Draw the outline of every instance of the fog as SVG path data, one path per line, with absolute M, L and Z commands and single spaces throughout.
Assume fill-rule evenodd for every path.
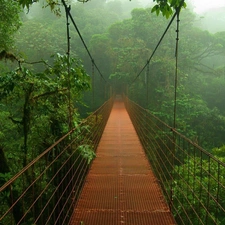
M 196 26 L 213 33 L 224 31 L 225 29 L 224 22 L 225 24 L 225 6 L 221 7 L 215 3 L 214 7 L 209 8 L 206 3 L 201 6 L 197 0 L 186 0 L 187 8 L 182 10 L 189 10 L 196 14 Z M 131 18 L 131 11 L 135 8 L 140 8 L 153 7 L 155 3 L 150 0 L 136 0 L 128 1 L 130 0 L 123 1 L 115 0 L 117 1 L 111 0 L 104 1 L 111 7 L 113 11 L 121 12 L 118 18 L 119 19 Z M 39 1 L 41 2 L 33 5 L 30 10 L 26 15 L 29 19 L 37 16 L 41 13 L 40 9 L 43 5 L 43 1 Z M 83 8 L 88 8 L 92 7 L 95 8 L 99 1 L 95 0 L 83 4 Z M 71 2 L 76 2 L 76 0 L 75 0 Z M 81 2 L 77 4 L 82 4 Z
M 110 97 L 123 94 L 143 108 L 138 113 L 133 106 L 131 110 L 138 115 L 136 122 L 140 121 L 140 127 L 144 128 L 140 140 L 144 137 L 149 137 L 146 146 L 158 154 L 155 158 L 150 154 L 151 159 L 161 158 L 158 149 L 163 149 L 165 158 L 172 158 L 169 149 L 177 155 L 172 163 L 163 163 L 163 170 L 167 164 L 171 170 L 165 170 L 170 181 L 165 183 L 165 188 L 175 184 L 175 191 L 179 189 L 188 196 L 172 203 L 186 203 L 185 207 L 192 205 L 201 212 L 207 224 L 224 224 L 224 210 L 218 211 L 214 203 L 225 206 L 224 199 L 219 197 L 225 193 L 219 185 L 224 188 L 225 168 L 219 160 L 225 162 L 225 7 L 200 10 L 195 9 L 194 0 L 187 0 L 188 7 L 181 10 L 180 19 L 174 17 L 172 22 L 161 15 L 156 15 L 149 6 L 155 4 L 150 0 L 91 0 L 84 4 L 72 0 L 68 18 L 65 14 L 65 8 L 61 6 L 57 12 L 42 4 L 48 0 L 41 0 L 19 14 L 19 9 L 14 13 L 10 10 L 4 11 L 9 17 L 0 16 L 6 22 L 0 26 L 0 33 L 6 35 L 2 39 L 7 40 L 0 53 L 0 119 L 1 123 L 0 138 L 0 182 L 6 182 L 13 175 L 25 168 L 25 176 L 17 181 L 13 180 L 0 197 L 0 208 L 10 212 L 10 203 L 28 182 L 29 193 L 17 201 L 17 209 L 12 211 L 20 222 L 26 223 L 24 219 L 29 218 L 30 223 L 39 211 L 43 212 L 42 203 L 47 202 L 46 215 L 49 216 L 49 208 L 62 209 L 68 219 L 69 207 L 61 207 L 66 198 L 58 199 L 59 183 L 64 187 L 71 187 L 71 192 L 66 191 L 70 199 L 74 188 L 82 185 L 68 185 L 68 178 L 61 182 L 66 165 L 73 166 L 74 178 L 79 179 L 89 166 L 78 166 L 79 161 L 88 162 L 93 156 L 93 142 L 98 143 L 101 136 L 98 126 L 106 122 L 102 115 L 110 111 L 108 103 L 104 104 Z M 35 201 L 39 207 L 27 204 L 31 198 L 24 198 L 33 192 L 33 188 L 37 190 L 35 196 L 40 197 L 39 191 L 44 194 L 42 199 Z M 10 29 L 13 25 L 8 20 L 18 21 L 21 16 L 21 28 L 16 22 L 18 29 Z M 184 176 L 189 182 L 180 182 L 181 172 L 188 168 Z M 5 213 L 8 224 L 15 222 L 11 214 Z M 192 195 L 195 189 L 199 190 L 202 201 Z M 40 185 L 30 186 L 32 179 L 40 180 Z M 64 140 L 57 146 L 49 147 L 59 139 Z M 34 161 L 28 166 L 25 166 L 38 156 L 44 161 Z M 148 111 L 154 116 L 146 124 Z M 96 111 L 102 105 L 106 106 L 108 110 Z M 150 127 L 161 127 L 150 134 Z M 206 150 L 197 153 L 197 145 Z M 8 6 L 12 6 L 11 1 L 1 1 Z M 57 167 L 60 171 L 56 177 L 53 173 Z M 206 215 L 206 211 L 212 211 L 211 219 Z M 45 217 L 39 217 L 34 220 L 42 222 Z M 42 188 L 49 186 L 48 192 L 44 193 Z M 204 182 L 204 188 L 199 188 L 199 182 Z M 81 121 L 88 116 L 87 125 Z M 205 200 L 207 209 L 200 206 Z M 58 157 L 58 152 L 63 156 L 61 162 Z M 26 215 L 17 210 L 20 206 Z M 185 185 L 191 187 L 191 191 L 187 191 Z M 203 189 L 212 193 L 203 194 Z M 218 160 L 211 160 L 213 154 Z M 45 174 L 46 167 L 51 170 Z M 197 215 L 196 211 L 187 211 Z M 83 135 L 90 134 L 90 139 Z M 174 172 L 176 179 L 171 179 Z M 95 133 L 90 129 L 93 125 Z M 59 207 L 55 207 L 53 203 L 57 203 Z M 50 215 L 58 215 L 56 211 Z M 178 142 L 180 147 L 174 147 Z M 56 167 L 51 162 L 56 161 Z M 156 145 L 152 145 L 154 139 Z M 115 109 L 120 111 L 120 107 Z M 70 201 L 74 206 L 74 201 Z
M 225 21 L 225 2 L 220 0 L 214 1 L 210 1 L 210 3 L 204 0 L 186 0 L 187 6 L 186 10 L 187 9 L 195 13 L 197 18 L 196 25 L 201 28 L 205 30 L 207 30 L 213 33 L 215 33 L 221 31 L 225 31 L 225 25 L 224 27 Z M 139 0 L 140 4 L 144 7 L 152 7 L 155 3 L 152 2 L 154 1 L 146 0 Z
M 101 72 L 116 92 L 122 93 L 125 89 L 129 89 L 128 96 L 143 106 L 152 111 L 167 123 L 171 125 L 173 106 L 174 58 L 176 35 L 176 19 L 172 24 L 151 62 L 150 69 L 151 82 L 147 85 L 146 70 L 141 74 L 136 83 L 132 82 L 148 60 L 170 20 L 161 15 L 157 16 L 148 7 L 149 0 L 129 1 L 130 0 L 112 1 L 93 0 L 87 3 L 71 3 L 71 13 L 85 42 Z M 225 8 L 208 10 L 201 14 L 194 12 L 194 5 L 188 0 L 188 5 L 186 9 L 182 9 L 180 21 L 179 44 L 179 105 L 178 110 L 180 131 L 192 139 L 198 137 L 199 143 L 204 143 L 204 147 L 210 150 L 214 146 L 219 146 L 224 143 L 225 131 L 225 104 L 224 100 L 225 92 L 224 86 L 225 82 L 225 37 L 224 32 Z M 61 8 L 61 16 L 54 15 L 48 7 L 43 9 L 43 3 L 36 3 L 31 7 L 29 12 L 25 11 L 23 15 L 23 24 L 16 36 L 16 48 L 20 56 L 31 62 L 38 62 L 41 58 L 52 64 L 52 55 L 57 53 L 64 54 L 67 50 L 66 21 L 64 7 Z M 95 76 L 95 82 L 92 87 L 95 91 L 95 99 L 96 107 L 101 105 L 105 98 L 105 88 L 98 88 L 105 86 L 103 81 L 95 69 L 94 74 L 90 58 L 71 22 L 70 24 L 70 38 L 71 55 L 82 60 L 85 69 L 91 77 Z M 84 101 L 86 105 L 91 105 L 92 93 L 85 93 Z M 41 72 L 43 68 L 39 64 L 29 65 L 34 71 Z M 214 122 L 208 124 L 209 120 Z M 148 90 L 148 100 L 146 94 Z M 86 110 L 82 108 L 82 112 Z
M 225 31 L 225 25 L 224 27 L 225 21 L 225 7 L 217 9 L 213 10 L 210 10 L 201 14 L 200 15 L 199 27 L 203 29 L 207 30 L 213 33 L 215 33 L 221 31 Z

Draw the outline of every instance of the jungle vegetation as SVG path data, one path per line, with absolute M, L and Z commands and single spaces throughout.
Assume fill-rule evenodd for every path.
M 8 1 L 0 0 L 3 9 L 0 14 L 1 23 L 0 28 L 0 128 L 0 186 L 12 176 L 69 130 L 68 123 L 68 81 L 71 85 L 70 90 L 72 98 L 73 124 L 78 123 L 82 117 L 102 104 L 109 96 L 108 87 L 95 70 L 93 75 L 92 63 L 75 30 L 71 27 L 71 66 L 73 76 L 68 80 L 68 60 L 66 52 L 66 26 L 64 8 L 59 6 L 57 1 L 36 1 L 28 0 Z M 166 123 L 172 126 L 173 118 L 174 85 L 176 24 L 172 25 L 149 66 L 149 73 L 146 69 L 133 84 L 133 81 L 148 59 L 168 23 L 167 18 L 173 13 L 172 9 L 178 7 L 179 0 L 169 1 L 162 1 L 158 0 L 153 8 L 138 8 L 134 1 L 126 3 L 119 1 L 104 2 L 100 0 L 96 0 L 84 5 L 78 2 L 71 2 L 71 11 L 84 38 L 92 53 L 94 59 L 108 83 L 110 83 L 115 93 L 121 94 L 125 92 L 130 98 L 151 111 Z M 182 9 L 180 19 L 179 69 L 177 109 L 177 129 L 198 144 L 225 162 L 224 144 L 225 140 L 225 104 L 224 100 L 225 92 L 225 31 L 211 33 L 196 26 L 197 22 L 197 16 L 187 9 Z M 93 89 L 95 93 L 94 106 L 93 103 Z M 94 84 L 89 77 L 95 77 Z M 157 16 L 161 12 L 165 17 Z

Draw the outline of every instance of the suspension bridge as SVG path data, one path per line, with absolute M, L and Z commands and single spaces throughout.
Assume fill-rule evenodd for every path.
M 224 179 L 225 164 L 163 122 L 146 110 L 125 97 L 121 98 L 117 96 L 117 98 L 111 98 L 80 124 L 46 150 L 0 188 L 1 199 L 6 199 L 0 205 L 0 224 L 59 224 L 81 224 L 85 225 L 132 224 L 171 224 L 223 224 L 225 212 L 224 197 L 225 190 Z M 96 157 L 90 164 L 88 146 L 96 152 Z
M 166 124 L 146 109 L 133 102 L 126 95 L 112 97 L 85 119 L 38 156 L 19 172 L 0 187 L 0 225 L 65 225 L 117 225 L 121 224 L 132 225 L 170 225 L 174 224 L 183 225 L 208 225 L 215 224 L 220 225 L 225 224 L 225 164 L 176 130 L 175 121 L 173 127 Z M 149 65 L 150 61 L 175 17 L 177 16 L 176 61 L 174 113 L 176 109 L 177 63 L 179 32 L 179 12 L 177 11 L 174 15 L 166 30 L 146 64 L 133 81 L 134 82 Z M 69 58 L 70 52 L 69 17 L 80 37 L 91 59 L 93 68 L 96 68 L 103 80 L 105 80 L 94 61 L 70 13 L 70 8 L 62 1 L 66 9 L 68 52 Z

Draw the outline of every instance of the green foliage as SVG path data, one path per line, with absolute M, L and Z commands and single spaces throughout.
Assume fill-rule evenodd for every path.
M 40 6 L 36 12 L 37 17 L 31 18 L 24 16 L 24 25 L 19 31 L 16 37 L 17 50 L 22 53 L 26 60 L 17 69 L 9 72 L 4 65 L 1 71 L 0 82 L 0 119 L 1 123 L 0 144 L 11 171 L 0 172 L 0 182 L 4 182 L 69 130 L 68 122 L 69 118 L 68 105 L 73 115 L 73 123 L 75 127 L 79 120 L 77 105 L 82 103 L 83 92 L 90 89 L 90 78 L 85 71 L 81 61 L 76 58 L 69 58 L 62 54 L 66 50 L 65 37 L 65 21 L 48 15 Z M 202 145 L 209 150 L 213 148 L 211 153 L 224 162 L 225 114 L 224 101 L 224 62 L 219 58 L 224 57 L 225 36 L 224 32 L 212 34 L 194 27 L 194 15 L 190 12 L 182 11 L 182 20 L 180 36 L 181 42 L 179 53 L 179 73 L 177 97 L 177 129 L 198 144 Z M 164 29 L 167 25 L 163 19 L 150 12 L 162 13 L 167 19 L 174 11 L 186 6 L 185 2 L 180 0 L 155 0 L 156 5 L 151 9 L 136 9 L 132 11 L 132 18 L 115 23 L 109 27 L 110 23 L 114 22 L 124 17 L 122 3 L 117 2 L 103 3 L 95 0 L 87 4 L 72 4 L 72 10 L 79 28 L 90 46 L 96 62 L 114 85 L 114 90 L 120 93 L 124 91 L 146 62 Z M 175 28 L 173 25 L 150 65 L 150 72 L 145 71 L 134 84 L 129 87 L 129 95 L 139 103 L 150 110 L 169 124 L 173 124 L 174 96 L 174 51 L 175 39 L 174 32 Z M 175 196 L 185 202 L 188 214 L 193 214 L 193 208 L 199 208 L 199 203 L 193 193 L 188 188 L 192 185 L 195 195 L 200 195 L 201 188 L 196 181 L 202 179 L 203 183 L 210 183 L 213 195 L 216 195 L 216 182 L 205 173 L 200 177 L 199 159 L 184 161 L 182 165 L 177 165 L 175 171 L 178 175 L 175 181 Z M 14 33 L 20 25 L 18 16 L 19 8 L 16 1 L 0 1 L 4 7 L 0 14 L 1 21 L 0 28 L 0 50 L 11 48 Z M 91 73 L 91 64 L 75 32 L 71 30 L 71 49 L 84 59 L 85 66 L 89 66 L 89 73 Z M 78 153 L 89 164 L 95 156 L 92 144 L 82 144 L 77 147 Z M 97 88 L 98 100 L 104 95 L 103 81 L 98 76 L 92 86 Z M 58 14 L 58 1 L 44 1 L 44 7 L 49 7 Z M 30 6 L 35 1 L 25 0 L 18 0 L 20 5 L 31 10 Z M 0 199 L 5 205 L 11 193 L 7 190 Z M 48 179 L 53 174 L 49 173 L 42 180 L 39 187 L 45 187 Z M 22 181 L 15 184 L 14 191 L 20 191 Z M 210 209 L 214 214 L 215 206 L 213 202 L 209 201 Z M 39 61 L 43 59 L 41 65 L 36 63 L 24 64 L 28 61 Z M 207 171 L 207 161 L 202 161 L 203 170 Z M 178 202 L 174 202 L 178 205 L 178 214 L 184 216 Z M 211 169 L 214 177 L 217 176 L 214 164 Z M 203 218 L 206 212 L 201 208 L 199 213 Z M 54 52 L 60 52 L 54 57 L 47 57 Z M 196 174 L 195 178 L 189 174 L 194 169 Z M 221 173 L 221 182 L 224 182 L 225 174 Z M 54 191 L 54 184 L 47 190 Z M 202 194 L 204 204 L 207 196 Z M 89 132 L 88 126 L 81 129 Z M 224 219 L 219 214 L 222 225 Z M 181 177 L 185 178 L 189 183 L 183 181 Z M 48 199 L 48 192 L 43 200 Z M 62 165 L 61 160 L 56 166 Z M 223 198 L 220 204 L 225 204 Z M 4 160 L 0 158 L 1 165 Z M 40 175 L 35 171 L 35 176 Z M 97 118 L 93 118 L 93 124 Z M 183 192 L 188 194 L 184 197 Z
M 152 8 L 152 12 L 156 12 L 157 16 L 161 12 L 164 17 L 169 18 L 172 14 L 174 9 L 180 11 L 181 7 L 186 7 L 186 4 L 184 0 L 154 0 L 152 1 L 158 3 Z
M 96 155 L 93 150 L 91 146 L 86 144 L 82 145 L 81 145 L 77 148 L 80 153 L 84 159 L 86 159 L 88 164 L 90 164 L 90 163 L 96 156 Z
M 93 35 L 92 48 L 95 53 L 104 52 L 104 58 L 99 53 L 95 59 L 101 59 L 110 69 L 108 73 L 115 90 L 119 92 L 125 91 L 129 87 L 128 93 L 131 98 L 143 106 L 148 108 L 167 123 L 173 126 L 174 104 L 174 70 L 175 72 L 174 49 L 170 47 L 175 45 L 174 25 L 168 30 L 167 34 L 150 63 L 149 72 L 147 75 L 147 67 L 133 84 L 129 85 L 136 76 L 151 54 L 153 48 L 163 32 L 166 25 L 163 19 L 152 14 L 150 9 L 134 9 L 132 12 L 132 18 L 114 24 L 109 28 L 107 33 L 97 37 Z M 224 67 L 223 63 L 220 59 L 223 54 L 224 38 L 223 32 L 214 35 L 206 31 L 203 31 L 193 26 L 195 16 L 188 11 L 182 11 L 181 17 L 182 21 L 180 29 L 180 40 L 179 51 L 177 103 L 177 112 L 176 116 L 177 124 L 177 129 L 197 143 L 210 151 L 215 146 L 221 146 L 224 142 L 224 99 L 223 101 Z M 219 66 L 216 70 L 212 69 L 215 63 Z
M 42 7 L 50 7 L 51 11 L 53 11 L 56 15 L 60 15 L 61 14 L 60 11 L 59 6 L 61 2 L 60 0 L 45 0 L 45 5 Z M 31 5 L 34 3 L 41 1 L 42 0 L 17 0 L 18 4 L 24 8 L 27 8 L 29 10 Z
M 23 7 L 25 7 L 29 8 L 29 7 L 33 2 L 33 0 L 18 0 L 19 4 Z
M 210 160 L 204 159 L 190 155 L 188 159 L 181 165 L 175 167 L 174 173 L 176 177 L 174 184 L 174 206 L 177 210 L 175 215 L 176 221 L 180 224 L 186 224 L 190 219 L 192 222 L 192 224 L 198 224 L 200 219 L 204 224 L 214 224 L 214 221 L 217 221 L 217 224 L 224 224 L 224 212 L 216 205 L 219 204 L 223 209 L 225 206 L 225 202 L 222 196 L 224 196 L 224 189 L 222 185 L 225 181 L 225 173 L 224 168 L 218 171 L 218 163 L 212 159 Z M 214 153 L 218 153 L 216 149 Z
M 220 160 L 225 163 L 225 145 L 220 146 L 222 147 L 213 148 L 212 150 L 212 154 Z
M 0 52 L 3 50 L 13 49 L 12 43 L 13 45 L 13 36 L 15 33 L 19 28 L 21 24 L 19 16 L 20 8 L 16 1 L 10 1 L 0 0 L 1 9 L 0 16 L 0 22 L 1 20 L 0 27 Z M 2 59 L 0 56 L 0 60 Z
M 81 102 L 83 92 L 90 89 L 90 79 L 85 71 L 81 62 L 79 59 L 65 55 L 56 54 L 53 58 L 51 65 L 44 61 L 41 62 L 44 64 L 42 72 L 36 72 L 23 66 L 22 61 L 15 70 L 3 73 L 0 78 L 0 98 L 1 102 L 0 107 L 1 130 L 0 135 L 0 187 L 14 175 L 45 150 L 54 143 L 72 128 L 68 121 L 72 120 L 72 126 L 78 123 L 79 119 L 79 115 L 77 111 L 76 105 Z M 30 184 L 35 177 L 39 177 L 41 169 L 45 165 L 45 161 L 40 160 L 36 166 L 37 170 L 27 171 L 24 177 L 16 180 L 12 186 L 12 191 L 6 190 L 0 194 L 0 200 L 1 202 L 0 211 L 6 211 L 12 195 L 16 200 L 18 195 L 22 193 L 24 185 Z M 42 196 L 42 201 L 47 202 L 49 197 L 56 189 L 57 183 L 49 184 L 49 182 L 52 178 L 52 168 L 48 174 L 42 174 L 42 180 L 34 184 L 38 196 L 38 191 L 48 187 L 48 191 Z M 82 156 L 90 163 L 95 154 L 91 152 L 91 147 L 83 145 L 79 149 Z M 20 220 L 24 209 L 20 205 L 20 200 L 15 207 L 13 214 L 15 222 Z M 54 166 L 54 170 L 61 167 L 65 160 L 71 155 L 67 152 Z M 59 149 L 56 146 L 51 156 L 45 160 L 50 160 L 54 159 L 54 155 L 58 154 Z M 31 194 L 28 190 L 26 194 L 28 196 L 24 204 L 29 204 Z M 33 220 L 32 215 L 27 214 L 26 224 Z M 37 212 L 41 210 L 40 203 L 37 201 L 35 208 Z M 59 179 L 64 176 L 65 171 L 61 171 L 58 174 Z M 66 139 L 60 146 L 62 149 L 64 144 L 67 145 Z
M 13 175 L 9 172 L 7 173 L 0 173 L 0 184 L 3 184 L 7 182 L 12 176 Z M 8 196 L 9 198 L 9 194 L 11 193 L 5 193 L 7 198 Z
M 185 0 L 154 0 L 152 1 L 158 3 L 152 8 L 152 12 L 156 12 L 157 16 L 161 12 L 164 17 L 165 15 L 167 19 L 168 18 L 172 15 L 174 9 L 175 10 L 180 10 L 181 7 L 184 7 L 185 9 L 186 5 Z M 60 3 L 60 1 L 58 0 L 46 0 L 46 4 L 47 3 L 45 7 L 49 6 L 52 11 L 59 15 L 60 13 L 58 6 Z M 24 8 L 25 7 L 29 8 L 33 3 L 34 1 L 31 0 L 18 0 L 19 4 Z M 89 0 L 78 0 L 78 2 L 82 2 L 83 3 L 91 1 Z M 97 0 L 94 4 L 96 5 L 98 4 Z M 40 0 L 36 0 L 35 2 L 37 2 Z M 67 2 L 66 0 L 65 2 Z
M 71 58 L 68 63 L 68 57 L 58 54 L 52 66 L 46 68 L 42 73 L 35 73 L 23 67 L 20 67 L 14 71 L 6 73 L 1 76 L 1 118 L 5 120 L 3 127 L 1 138 L 1 146 L 6 147 L 6 157 L 14 153 L 24 160 L 23 166 L 34 157 L 57 140 L 60 137 L 68 131 L 68 108 L 69 98 L 71 98 L 71 111 L 76 122 L 78 116 L 76 111 L 75 105 L 81 101 L 82 93 L 90 88 L 90 81 L 89 77 L 85 72 L 81 62 L 75 58 Z M 71 68 L 68 76 L 68 64 Z M 11 138 L 15 138 L 13 142 L 8 142 Z M 16 163 L 17 167 L 22 165 L 20 163 Z M 15 152 L 15 146 L 17 146 L 17 150 Z M 17 157 L 12 157 L 16 160 Z

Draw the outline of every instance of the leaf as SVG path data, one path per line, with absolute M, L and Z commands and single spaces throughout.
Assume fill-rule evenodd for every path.
M 85 144 L 84 145 L 80 145 L 78 148 L 78 149 L 83 157 L 86 159 L 87 159 L 89 165 L 90 163 L 96 156 L 96 155 L 92 149 L 93 148 L 89 145 Z
M 151 11 L 152 13 L 156 11 L 156 13 L 159 8 L 159 5 L 155 5 L 152 9 Z
M 29 10 L 29 6 L 33 3 L 32 0 L 19 0 L 19 6 L 20 4 L 23 8 L 27 7 Z
M 179 6 L 180 8 L 180 5 L 182 1 L 183 0 L 156 0 L 157 4 L 152 8 L 151 13 L 156 12 L 156 13 L 158 16 L 161 11 L 162 13 L 162 15 L 166 17 L 167 18 L 168 18 L 173 14 L 173 10 L 176 10 Z M 182 7 L 186 8 L 186 4 L 184 1 L 182 4 Z

